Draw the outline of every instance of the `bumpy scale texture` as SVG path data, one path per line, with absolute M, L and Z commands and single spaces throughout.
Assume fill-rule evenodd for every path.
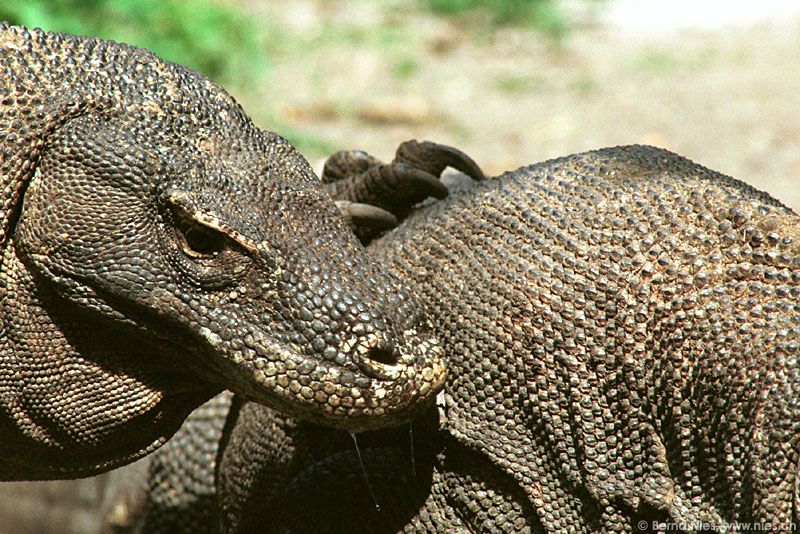
M 128 462 L 162 445 L 192 410 L 224 388 L 302 418 L 358 431 L 408 420 L 445 382 L 440 350 L 419 305 L 396 278 L 364 252 L 305 159 L 279 135 L 258 130 L 231 97 L 200 74 L 158 59 L 150 52 L 117 43 L 0 25 L 0 396 L 0 480 L 83 476 Z
M 393 429 L 360 435 L 364 468 L 381 512 L 376 511 L 360 469 L 356 451 L 335 431 L 288 421 L 278 424 L 271 409 L 249 404 L 230 417 L 221 439 L 216 482 L 222 531 L 307 532 L 637 532 L 669 520 L 688 528 L 736 529 L 735 521 L 787 528 L 799 519 L 798 477 L 800 354 L 800 217 L 770 196 L 664 150 L 639 145 L 599 150 L 534 165 L 452 192 L 448 198 L 424 208 L 371 247 L 371 253 L 415 289 L 432 313 L 450 370 L 443 403 L 425 415 L 439 423 L 414 423 L 415 476 L 411 475 L 409 440 Z M 284 484 L 263 481 L 290 463 L 297 466 Z M 313 447 L 322 439 L 329 448 Z

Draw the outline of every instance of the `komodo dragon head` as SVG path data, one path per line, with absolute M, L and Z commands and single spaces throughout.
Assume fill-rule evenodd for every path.
M 435 394 L 445 380 L 440 351 L 416 302 L 395 278 L 363 252 L 305 159 L 281 136 L 257 129 L 231 96 L 199 74 L 160 60 L 149 52 L 116 43 L 0 26 L 0 166 L 3 190 L 0 361 L 0 430 L 19 433 L 18 441 L 50 451 L 97 451 L 85 461 L 89 469 L 152 449 L 174 432 L 187 412 L 223 388 L 305 419 L 354 431 L 399 423 L 411 417 L 421 402 Z

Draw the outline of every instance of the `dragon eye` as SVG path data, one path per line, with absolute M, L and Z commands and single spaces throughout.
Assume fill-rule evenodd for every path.
M 204 228 L 197 225 L 189 225 L 178 229 L 182 238 L 181 243 L 183 251 L 189 256 L 195 258 L 205 258 L 214 257 L 225 249 L 225 237 L 213 230 Z

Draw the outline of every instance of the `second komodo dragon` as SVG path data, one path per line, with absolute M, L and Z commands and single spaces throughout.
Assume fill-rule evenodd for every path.
M 189 412 L 224 389 L 298 417 L 354 431 L 404 422 L 440 389 L 446 375 L 439 346 L 420 307 L 398 278 L 365 253 L 304 158 L 281 136 L 257 129 L 230 95 L 198 73 L 161 60 L 148 51 L 117 43 L 0 24 L 0 455 L 0 480 L 82 477 L 127 463 L 159 447 L 174 433 Z M 437 177 L 423 170 L 450 164 L 479 174 L 473 163 L 451 148 L 419 143 L 377 173 L 354 174 L 340 199 L 351 220 L 389 226 L 427 193 L 442 196 Z M 396 194 L 384 212 L 357 204 L 358 188 L 380 191 L 384 179 Z
M 368 249 L 374 257 L 408 283 L 429 307 L 450 368 L 443 404 L 414 422 L 412 439 L 406 427 L 361 434 L 359 455 L 347 434 L 291 420 L 263 406 L 235 401 L 213 444 L 213 407 L 194 415 L 174 440 L 158 453 L 152 465 L 146 532 L 537 532 L 616 532 L 712 529 L 716 531 L 793 529 L 800 518 L 800 401 L 800 217 L 767 194 L 659 148 L 632 146 L 600 150 L 532 165 L 452 192 L 448 198 L 423 208 Z

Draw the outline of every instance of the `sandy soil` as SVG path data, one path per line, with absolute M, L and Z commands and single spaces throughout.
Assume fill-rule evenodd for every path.
M 533 162 L 585 150 L 619 144 L 646 143 L 668 148 L 707 166 L 742 179 L 768 191 L 791 206 L 800 210 L 800 17 L 784 16 L 756 24 L 672 31 L 614 27 L 585 12 L 578 18 L 583 21 L 560 46 L 534 32 L 511 28 L 477 36 L 469 24 L 408 11 L 380 9 L 370 2 L 274 1 L 269 3 L 236 1 L 255 15 L 275 20 L 303 49 L 276 59 L 277 67 L 259 89 L 233 92 L 264 127 L 277 129 L 282 126 L 324 139 L 330 148 L 361 148 L 388 159 L 399 142 L 411 138 L 422 138 L 455 144 L 470 153 L 486 170 L 495 173 Z M 326 37 L 333 28 L 354 28 L 367 35 L 356 42 Z M 387 28 L 397 34 L 392 38 L 368 36 L 371 28 Z M 325 149 L 311 150 L 306 153 L 318 165 Z M 267 108 L 275 110 L 268 119 L 263 111 Z

